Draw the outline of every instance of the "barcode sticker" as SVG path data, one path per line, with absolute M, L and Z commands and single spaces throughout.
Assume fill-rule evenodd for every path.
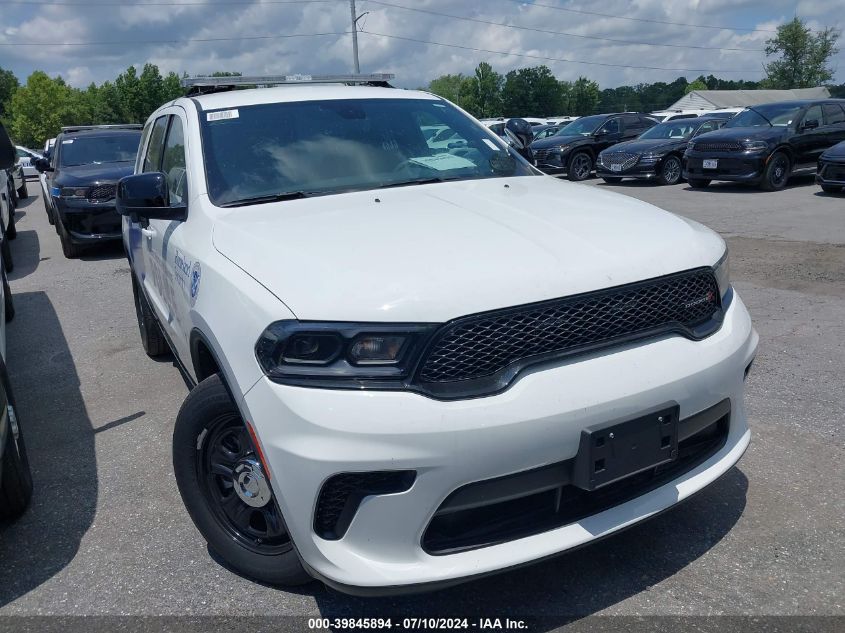
M 238 109 L 232 109 L 228 110 L 207 113 L 207 121 L 216 121 L 223 120 L 234 119 L 239 117 Z

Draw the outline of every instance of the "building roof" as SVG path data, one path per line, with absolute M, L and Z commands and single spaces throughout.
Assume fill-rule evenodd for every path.
M 684 109 L 711 109 L 750 106 L 773 102 L 802 99 L 823 99 L 830 98 L 830 91 L 825 87 L 815 87 L 813 88 L 782 90 L 698 90 L 692 91 L 671 105 L 667 110 Z

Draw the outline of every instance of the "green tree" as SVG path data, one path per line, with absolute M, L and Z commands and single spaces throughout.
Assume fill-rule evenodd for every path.
M 599 84 L 582 76 L 571 84 L 571 89 L 569 89 L 567 114 L 574 114 L 579 116 L 592 115 L 595 111 L 600 99 Z
M 491 65 L 486 62 L 482 62 L 476 67 L 473 86 L 474 96 L 475 115 L 479 117 L 491 117 L 500 116 L 502 109 L 502 100 L 501 96 L 503 81 L 503 77 L 493 69 Z
M 475 91 L 474 78 L 459 73 L 443 75 L 433 80 L 429 83 L 428 90 L 429 91 L 450 101 L 474 114 L 478 111 L 475 102 Z
M 688 84 L 684 90 L 684 94 L 688 94 L 693 91 L 708 90 L 708 85 L 703 79 L 699 78 Z
M 837 28 L 830 26 L 815 33 L 797 15 L 793 20 L 778 27 L 776 36 L 766 41 L 766 57 L 778 55 L 778 59 L 765 65 L 767 77 L 766 82 L 769 87 L 784 89 L 814 87 L 830 82 L 833 78 L 834 72 L 829 63 L 831 59 L 839 50 L 836 45 L 841 33 Z
M 560 113 L 564 106 L 563 99 L 564 86 L 554 76 L 550 69 L 545 66 L 539 66 L 518 69 L 507 73 L 502 90 L 502 103 L 504 116 L 545 116 Z
M 55 80 L 42 71 L 35 71 L 28 78 L 26 84 L 15 91 L 11 100 L 12 117 L 11 122 L 12 135 L 18 143 L 35 147 L 43 145 L 46 139 L 56 136 L 62 126 L 84 124 L 90 117 L 87 103 L 82 92 L 66 85 L 60 77 Z
M 11 71 L 0 68 L 0 118 L 5 118 L 9 113 L 10 101 L 12 96 L 19 86 L 19 82 L 16 76 Z

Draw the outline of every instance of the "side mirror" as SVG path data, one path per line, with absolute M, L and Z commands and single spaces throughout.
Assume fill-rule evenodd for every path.
M 819 127 L 819 121 L 816 119 L 811 119 L 809 120 L 805 120 L 802 125 L 802 130 L 806 130 L 815 129 Z
M 165 174 L 158 172 L 151 172 L 123 177 L 118 183 L 116 197 L 116 208 L 119 214 L 130 217 L 134 220 L 141 219 L 149 220 L 154 219 L 184 221 L 187 216 L 187 206 L 183 204 L 171 206 L 167 181 Z
M 32 162 L 37 171 L 42 173 L 44 172 L 53 171 L 49 164 L 49 158 L 35 158 Z

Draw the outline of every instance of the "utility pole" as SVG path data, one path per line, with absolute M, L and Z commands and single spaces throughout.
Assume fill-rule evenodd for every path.
M 358 51 L 357 26 L 358 19 L 363 16 L 357 16 L 355 0 L 350 0 L 350 8 L 352 27 L 353 58 L 354 60 L 354 72 L 358 75 L 360 72 L 359 58 Z

